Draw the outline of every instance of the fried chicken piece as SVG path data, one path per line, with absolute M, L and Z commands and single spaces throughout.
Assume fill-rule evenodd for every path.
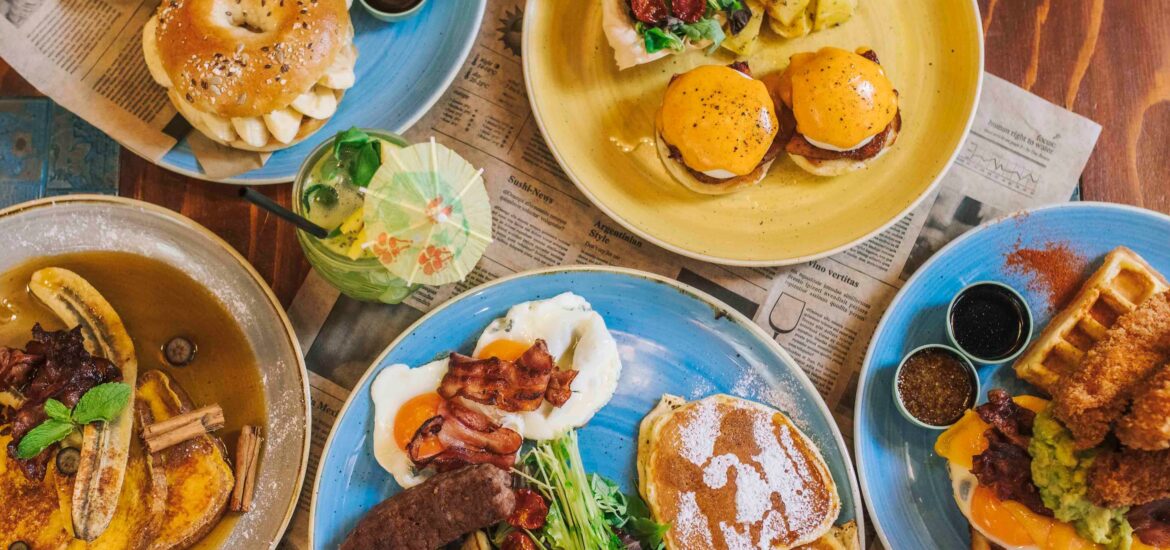
M 1145 504 L 1170 497 L 1170 450 L 1152 452 L 1126 449 L 1102 453 L 1095 458 L 1088 481 L 1090 499 L 1101 506 L 1112 508 Z
M 1149 451 L 1155 451 L 1170 448 L 1170 364 L 1164 366 L 1147 380 L 1135 394 L 1129 413 L 1118 422 L 1115 432 L 1121 443 L 1130 448 Z
M 1145 380 L 1160 366 L 1170 360 L 1170 291 L 1149 298 L 1135 309 L 1119 318 L 1117 322 L 1086 355 L 1081 368 L 1062 379 L 1053 399 L 1054 414 L 1072 432 L 1077 449 L 1092 448 L 1102 443 L 1113 425 L 1124 413 L 1135 392 L 1144 387 Z

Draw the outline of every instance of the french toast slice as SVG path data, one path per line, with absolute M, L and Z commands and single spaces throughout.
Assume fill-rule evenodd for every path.
M 14 495 L 19 506 L 0 506 L 0 547 L 6 548 L 15 541 L 22 541 L 36 549 L 142 550 L 148 547 L 162 525 L 167 489 L 165 477 L 160 468 L 152 468 L 141 444 L 135 441 L 129 448 L 122 486 L 114 516 L 102 534 L 88 543 L 76 538 L 71 520 L 74 477 L 57 472 L 55 461 L 51 462 L 44 480 L 30 482 L 6 455 L 0 463 L 0 495 Z M 10 436 L 2 436 L 0 445 L 6 445 Z
M 145 550 L 159 532 L 164 521 L 163 512 L 166 501 L 167 489 L 166 480 L 160 468 L 149 463 L 150 458 L 136 436 L 130 447 L 121 490 L 114 515 L 105 531 L 95 539 L 87 543 L 75 537 L 71 524 L 67 523 L 70 539 L 68 547 L 72 550 L 90 549 L 95 550 Z M 61 508 L 67 512 L 66 517 L 71 515 L 74 476 L 61 475 L 54 466 L 57 491 Z M 136 419 L 133 433 L 138 433 L 141 427 Z
M 17 466 L 16 461 L 10 457 L 5 449 L 11 439 L 11 434 L 0 435 L 0 499 L 3 503 L 0 507 L 0 548 L 8 548 L 17 541 L 22 541 L 36 549 L 47 549 L 66 548 L 71 538 L 71 531 L 69 510 L 61 508 L 55 487 L 56 468 L 51 464 L 43 480 L 29 480 Z
M 161 530 L 149 546 L 149 550 L 170 550 L 190 547 L 209 533 L 224 515 L 235 480 L 233 472 L 227 461 L 227 453 L 222 441 L 212 435 L 203 435 L 150 455 L 153 464 L 160 468 L 166 478 L 167 494 Z M 156 369 L 139 375 L 136 413 L 144 426 L 192 411 L 195 407 L 185 392 L 166 374 Z
M 1085 355 L 1123 315 L 1135 309 L 1151 297 L 1170 289 L 1170 283 L 1133 250 L 1120 245 L 1106 255 L 1102 265 L 1089 278 L 1069 305 L 1055 316 L 1014 365 L 1015 372 L 1021 378 L 1053 395 L 1060 378 L 1078 370 Z

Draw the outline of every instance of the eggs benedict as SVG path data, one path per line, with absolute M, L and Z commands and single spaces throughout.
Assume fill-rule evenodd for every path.
M 791 110 L 796 123 L 796 133 L 786 142 L 785 150 L 797 165 L 816 176 L 836 176 L 861 169 L 885 153 L 897 138 L 901 125 L 898 95 L 873 51 L 863 48 L 856 53 L 833 47 L 826 47 L 816 52 L 796 54 L 791 59 L 789 67 L 770 83 L 774 96 Z
M 769 91 L 763 83 L 753 78 L 747 63 L 737 63 L 730 66 L 702 66 L 674 77 L 668 86 L 656 119 L 656 144 L 662 162 L 675 179 L 696 192 L 707 194 L 725 194 L 759 182 L 781 150 L 781 123 Z

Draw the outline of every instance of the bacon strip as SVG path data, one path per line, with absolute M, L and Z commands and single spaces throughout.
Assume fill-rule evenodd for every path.
M 555 388 L 549 401 L 559 407 L 572 395 L 568 386 L 576 375 L 574 371 L 558 371 L 544 341 L 539 339 L 516 362 L 496 358 L 476 359 L 456 353 L 450 355 L 447 372 L 442 379 L 438 392 L 445 400 L 460 397 L 479 403 L 492 406 L 508 412 L 530 412 L 538 409 L 549 392 L 550 387 Z M 574 372 L 567 376 L 561 372 Z
M 1131 508 L 1127 514 L 1127 518 L 1134 530 L 1134 535 L 1146 545 L 1160 547 L 1170 546 L 1170 499 L 1165 499 Z
M 33 372 L 34 368 L 43 361 L 44 357 L 39 355 L 30 354 L 18 349 L 4 347 L 0 347 L 0 390 L 15 390 L 26 385 Z
M 37 323 L 32 330 L 32 340 L 27 343 L 25 352 L 5 348 L 4 359 L 9 364 L 0 366 L 0 370 L 8 389 L 19 391 L 23 398 L 20 408 L 0 419 L 0 423 L 10 422 L 10 431 L 12 438 L 7 447 L 9 456 L 14 459 L 28 480 L 40 480 L 44 478 L 53 447 L 51 446 L 34 458 L 26 460 L 16 459 L 19 441 L 30 431 L 45 420 L 44 403 L 51 397 L 73 408 L 85 392 L 99 384 L 121 380 L 121 370 L 104 358 L 93 356 L 84 348 L 84 339 L 78 326 L 71 330 L 47 332 Z
M 488 463 L 507 469 L 514 464 L 523 439 L 517 432 L 494 423 L 486 416 L 452 401 L 444 401 L 440 406 L 438 415 L 426 420 L 416 432 L 406 449 L 409 457 L 420 469 L 433 465 L 440 472 L 447 471 L 471 464 Z
M 552 373 L 549 383 L 544 396 L 546 400 L 556 407 L 561 407 L 571 398 L 572 392 L 570 385 L 579 373 L 579 371 L 573 370 L 557 370 Z

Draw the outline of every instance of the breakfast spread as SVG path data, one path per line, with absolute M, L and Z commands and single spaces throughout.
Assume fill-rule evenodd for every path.
M 973 549 L 989 543 L 1008 548 L 1162 548 L 1170 546 L 1170 518 L 1164 512 L 1170 505 L 1170 484 L 1166 480 L 1170 434 L 1167 421 L 1170 404 L 1170 297 L 1164 277 L 1132 250 L 1121 246 L 1108 253 L 1067 307 L 1057 314 L 1014 366 L 1015 373 L 1052 399 L 1023 395 L 1013 396 L 999 387 L 988 392 L 988 402 L 969 411 L 937 439 L 934 451 L 946 460 L 958 506 L 971 525 Z M 1006 327 L 1018 325 L 1018 316 L 987 315 Z
M 73 538 L 101 548 L 187 548 L 231 527 L 226 517 L 251 509 L 257 471 L 254 457 L 251 468 L 242 467 L 241 455 L 257 452 L 259 428 L 242 422 L 263 423 L 254 392 L 259 376 L 240 331 L 211 295 L 173 268 L 125 253 L 84 253 L 39 260 L 6 273 L 0 293 L 18 317 L 0 328 L 0 359 L 0 423 L 5 456 L 0 462 L 0 496 L 20 499 L 22 506 L 5 506 L 0 514 L 0 546 L 19 548 L 64 548 Z M 205 342 L 204 355 L 190 358 L 183 371 L 165 366 L 165 325 L 139 329 L 159 308 L 173 304 L 178 293 L 195 323 L 185 323 L 187 342 Z M 254 435 L 240 438 L 234 458 L 220 437 L 227 429 Z M 211 379 L 223 367 L 233 368 L 233 388 L 220 390 Z M 185 389 L 195 386 L 202 398 L 219 395 L 223 403 L 196 403 Z M 151 343 L 160 347 L 157 355 L 138 352 Z M 31 330 L 32 339 L 22 344 L 20 330 Z M 126 282 L 126 268 L 136 273 Z M 108 290 L 111 301 L 97 288 Z
M 908 479 L 909 497 L 923 530 L 954 528 L 974 549 L 1170 550 L 1170 287 L 1155 246 L 1129 245 L 1089 254 L 1063 236 L 1023 234 L 1000 250 L 997 275 L 917 278 L 907 266 L 895 302 L 922 285 L 937 293 L 901 331 L 904 345 L 872 345 L 866 354 L 896 353 L 841 384 L 825 384 L 818 365 L 798 365 L 776 344 L 786 337 L 879 341 L 819 315 L 796 295 L 765 316 L 758 309 L 778 289 L 722 294 L 733 308 L 674 280 L 616 269 L 596 269 L 610 279 L 538 285 L 561 272 L 515 273 L 524 266 L 480 263 L 495 231 L 523 237 L 502 244 L 552 267 L 572 258 L 618 264 L 621 257 L 560 240 L 537 225 L 566 226 L 556 201 L 586 202 L 570 189 L 550 194 L 521 179 L 529 169 L 568 176 L 603 211 L 637 232 L 689 206 L 754 214 L 747 240 L 688 210 L 715 247 L 649 240 L 670 250 L 747 266 L 810 260 L 915 222 L 951 240 L 944 218 L 977 210 L 972 227 L 999 212 L 970 188 L 914 213 L 960 150 L 971 127 L 983 70 L 978 12 L 925 6 L 919 35 L 964 31 L 965 53 L 885 23 L 879 10 L 855 0 L 602 0 L 498 9 L 495 33 L 481 33 L 482 2 L 448 20 L 427 0 L 362 0 L 352 21 L 349 0 L 164 0 L 141 14 L 141 71 L 166 91 L 156 118 L 174 117 L 163 133 L 209 161 L 211 151 L 295 155 L 301 164 L 290 194 L 249 199 L 296 226 L 306 259 L 324 281 L 354 300 L 340 307 L 418 320 L 371 366 L 340 410 L 321 457 L 271 451 L 286 436 L 319 436 L 306 411 L 328 412 L 346 396 L 322 379 L 310 394 L 300 343 L 272 292 L 255 273 L 211 293 L 202 261 L 175 267 L 184 245 L 168 241 L 148 254 L 133 237 L 109 247 L 0 265 L 0 550 L 99 548 L 166 550 L 279 546 L 291 522 L 311 547 L 350 550 L 862 550 L 866 519 L 840 424 L 861 423 L 863 405 L 827 408 L 824 396 L 878 385 L 906 443 L 856 433 L 849 446 L 878 445 L 902 454 L 880 474 Z M 408 37 L 417 14 L 429 34 L 443 34 L 473 18 L 463 45 L 447 39 L 414 49 L 452 66 L 442 85 L 413 83 L 436 99 L 464 71 L 447 110 L 417 126 L 438 136 L 412 143 L 394 132 L 359 127 L 355 109 L 397 109 L 402 98 L 366 94 L 390 79 L 368 70 L 371 16 Z M 572 162 L 555 141 L 550 109 L 585 117 L 581 96 L 602 97 L 619 110 L 563 124 L 588 153 Z M 317 473 L 299 516 L 272 506 L 278 484 L 295 478 L 294 498 L 306 471 Z M 816 240 L 829 224 L 880 206 L 882 215 L 803 251 L 790 243 Z M 1022 171 L 979 172 L 972 159 L 965 169 L 1021 194 L 1039 195 Z M 789 251 L 721 257 L 718 248 L 773 239 L 779 227 Z M 1007 150 L 1042 167 L 1058 138 L 1011 135 L 1038 150 Z M 384 345 L 377 327 L 343 322 L 345 346 Z M 517 126 L 481 108 L 480 100 L 513 116 L 516 98 L 532 102 L 532 115 Z M 515 64 L 526 72 L 493 98 L 484 80 Z M 865 306 L 824 284 L 808 293 L 843 310 Z M 594 193 L 580 180 L 613 174 L 621 178 L 620 193 Z M 923 241 L 909 251 L 890 246 L 887 271 L 905 254 L 928 256 L 942 245 Z M 436 288 L 457 282 L 454 321 L 436 322 L 446 306 Z M 668 287 L 671 297 L 635 304 L 640 283 Z M 268 377 L 291 365 L 301 385 L 271 386 Z M 680 268 L 670 276 L 705 289 L 707 275 Z M 597 222 L 592 236 L 646 244 Z M 427 108 L 411 109 L 392 129 L 405 134 Z M 653 214 L 631 222 L 618 210 L 647 203 Z M 276 321 L 260 335 L 245 331 L 261 312 Z M 849 197 L 872 177 L 881 196 Z M 820 213 L 791 223 L 783 216 L 801 208 Z M 887 539 L 891 548 L 923 546 L 918 539 Z M 488 193 L 517 210 L 493 212 Z M 954 114 L 930 98 L 954 95 Z M 551 29 L 556 44 L 525 42 Z M 215 144 L 180 139 L 192 128 Z M 524 165 L 498 155 L 523 148 Z M 857 288 L 849 274 L 830 272 L 834 281 Z M 1020 133 L 990 120 L 985 132 Z M 512 171 L 503 190 L 484 183 Z M 944 144 L 927 155 L 923 135 Z M 589 161 L 604 168 L 592 173 L 573 169 Z M 683 319 L 658 317 L 669 306 Z
M 249 0 L 228 5 L 208 0 L 180 0 L 163 2 L 142 31 L 142 47 L 152 78 L 167 90 L 170 101 L 195 129 L 217 143 L 251 151 L 273 151 L 291 146 L 316 132 L 334 115 L 345 91 L 355 84 L 354 68 L 357 56 L 347 4 L 344 0 Z
M 637 492 L 624 492 L 621 483 L 586 469 L 578 434 L 614 398 L 623 374 L 620 348 L 604 319 L 583 297 L 567 292 L 550 298 L 515 304 L 483 329 L 468 356 L 454 351 L 424 365 L 391 364 L 380 370 L 370 385 L 373 451 L 378 463 L 403 490 L 369 509 L 346 534 L 342 548 L 436 548 L 454 542 L 476 550 L 550 548 L 573 550 L 648 548 L 859 548 L 856 522 L 838 521 L 842 506 L 838 486 L 818 447 L 782 411 L 744 399 L 720 393 L 691 403 L 667 394 L 629 436 L 637 438 Z

